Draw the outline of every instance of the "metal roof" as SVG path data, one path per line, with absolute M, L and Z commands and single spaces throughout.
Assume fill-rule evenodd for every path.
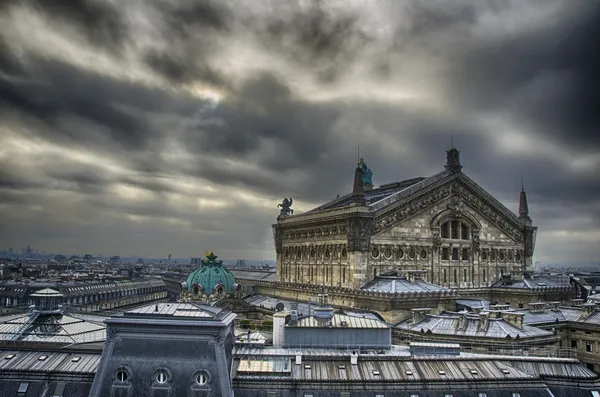
M 67 344 L 80 343 L 87 343 L 97 341 L 104 341 L 106 337 L 106 327 L 103 323 L 104 318 L 100 317 L 66 314 L 63 313 L 43 314 L 36 312 L 29 313 L 0 317 L 0 340 L 16 340 L 53 343 L 63 343 Z
M 509 336 L 512 338 L 533 338 L 554 336 L 553 333 L 536 327 L 525 325 L 521 328 L 514 325 L 502 318 L 490 318 L 486 320 L 486 324 L 482 325 L 481 317 L 463 314 L 454 314 L 446 313 L 438 315 L 428 315 L 417 323 L 413 323 L 411 319 L 406 320 L 396 325 L 395 328 L 416 332 L 429 331 L 433 334 L 460 336 L 468 336 L 490 338 L 505 338 Z M 463 316 L 464 322 L 461 328 L 461 316 Z
M 0 351 L 0 372 L 9 371 L 42 372 L 46 373 L 51 372 L 78 374 L 92 374 L 96 372 L 102 354 L 91 354 L 67 353 L 52 351 L 53 352 L 21 351 Z
M 403 277 L 383 276 L 378 276 L 373 280 L 361 287 L 362 290 L 392 292 L 426 292 L 435 291 L 433 292 L 451 290 L 419 279 L 414 281 L 410 281 Z
M 371 318 L 350 316 L 343 314 L 334 314 L 332 318 L 324 320 L 322 319 L 318 319 L 313 316 L 298 319 L 298 322 L 287 324 L 286 327 L 326 328 L 390 328 L 387 324 L 380 320 Z
M 207 306 L 190 303 L 159 303 L 141 307 L 127 311 L 123 314 L 128 315 L 141 315 L 164 316 L 180 317 L 201 318 L 214 318 L 222 309 L 217 309 Z

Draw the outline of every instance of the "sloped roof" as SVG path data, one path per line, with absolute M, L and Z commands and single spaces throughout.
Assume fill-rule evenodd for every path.
M 487 327 L 481 327 L 479 317 L 465 315 L 465 327 L 459 328 L 459 315 L 429 315 L 421 321 L 414 323 L 410 320 L 399 323 L 396 328 L 419 332 L 423 329 L 426 332 L 430 330 L 433 334 L 460 336 L 470 336 L 488 338 L 505 338 L 509 336 L 512 338 L 535 338 L 543 336 L 553 336 L 552 332 L 540 329 L 532 326 L 524 325 L 522 329 L 510 323 L 503 319 L 487 319 Z
M 106 337 L 106 327 L 102 322 L 104 318 L 98 317 L 74 315 L 60 313 L 44 314 L 37 312 L 28 313 L 13 315 L 0 318 L 0 340 L 24 341 L 71 344 L 78 343 L 86 343 L 100 341 L 104 341 Z
M 417 177 L 398 182 L 386 184 L 374 189 L 365 192 L 365 199 L 368 207 L 369 206 L 384 199 L 402 191 L 418 183 L 423 181 L 428 178 L 422 177 Z M 348 206 L 352 201 L 352 194 L 350 193 L 335 199 L 316 208 L 307 212 L 308 213 Z

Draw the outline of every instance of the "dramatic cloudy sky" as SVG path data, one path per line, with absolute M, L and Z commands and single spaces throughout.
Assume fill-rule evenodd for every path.
M 433 174 L 443 169 L 452 133 L 466 173 L 515 212 L 523 173 L 533 219 L 540 228 L 535 259 L 546 263 L 597 261 L 600 256 L 600 143 L 598 58 L 599 2 L 587 0 L 420 0 L 287 0 L 187 0 L 2 0 L 0 6 L 0 249 L 28 245 L 55 252 L 186 257 L 212 248 L 226 258 L 274 258 L 271 226 L 278 213 L 276 206 L 284 196 L 293 198 L 298 212 L 350 191 L 358 144 L 378 184 Z

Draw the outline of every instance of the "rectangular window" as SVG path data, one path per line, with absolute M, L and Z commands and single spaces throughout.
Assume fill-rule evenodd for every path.
M 453 248 L 452 251 L 452 260 L 458 260 L 458 248 Z
M 441 226 L 441 238 L 448 238 L 449 236 L 448 230 L 449 226 L 449 225 L 448 221 Z
M 483 269 L 483 281 L 486 282 L 487 282 L 487 276 L 486 269 Z
M 457 283 L 458 282 L 457 271 L 455 268 L 453 272 L 454 279 L 454 283 Z
M 467 269 L 463 269 L 463 282 L 467 282 Z
M 592 343 L 588 342 L 586 342 L 586 352 L 593 352 L 593 347 Z
M 451 221 L 451 238 L 454 239 L 458 239 L 458 228 L 459 226 L 457 221 Z
M 469 260 L 469 250 L 467 248 L 463 248 L 462 251 L 462 260 Z
M 442 260 L 448 260 L 450 259 L 449 254 L 449 248 L 442 248 Z
M 573 348 L 577 349 L 577 342 L 576 340 L 572 340 L 571 343 L 571 348 Z
M 342 283 L 345 283 L 346 281 L 346 273 L 345 268 L 342 268 Z
M 446 283 L 447 281 L 447 270 L 445 269 L 443 269 L 443 283 Z
M 461 223 L 461 239 L 466 240 L 470 239 L 469 238 L 469 230 L 467 225 L 463 223 Z

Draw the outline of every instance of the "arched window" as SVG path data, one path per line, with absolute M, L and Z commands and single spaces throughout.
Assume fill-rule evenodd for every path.
M 471 228 L 467 223 L 459 220 L 448 220 L 440 226 L 441 239 L 465 240 L 470 240 L 470 232 Z

